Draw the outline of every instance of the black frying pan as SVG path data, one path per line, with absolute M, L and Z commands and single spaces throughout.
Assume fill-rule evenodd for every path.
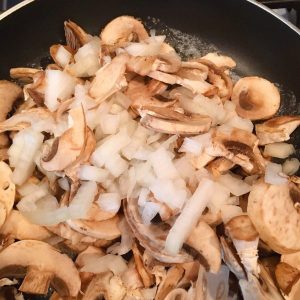
M 237 63 L 237 73 L 242 76 L 249 75 L 256 75 L 264 77 L 273 82 L 278 83 L 282 93 L 282 106 L 279 113 L 300 114 L 300 31 L 288 23 L 275 16 L 271 11 L 251 0 L 116 0 L 36 0 L 31 2 L 5 17 L 0 16 L 0 78 L 7 78 L 11 67 L 38 65 L 47 63 L 47 54 L 50 45 L 64 40 L 63 27 L 63 20 L 70 19 L 75 21 L 92 34 L 98 34 L 101 28 L 114 17 L 125 14 L 139 17 L 161 33 L 166 33 L 175 47 L 174 38 L 165 25 L 196 36 L 208 44 L 214 44 L 216 48 L 235 59 Z M 292 139 L 297 149 L 300 148 L 300 136 L 297 140 L 297 131 Z M 156 24 L 152 24 L 152 17 L 161 20 Z M 190 47 L 195 46 L 189 39 Z

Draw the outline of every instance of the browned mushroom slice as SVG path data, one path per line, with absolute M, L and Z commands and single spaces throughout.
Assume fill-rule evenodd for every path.
M 44 148 L 44 154 L 41 160 L 41 164 L 44 169 L 48 171 L 56 171 L 63 170 L 75 162 L 78 157 L 83 153 L 85 147 L 87 131 L 86 128 L 86 124 L 84 112 L 82 107 L 78 107 L 70 110 L 70 115 L 74 121 L 73 127 L 64 132 L 63 135 L 55 139 L 50 150 Z M 45 152 L 48 150 L 48 153 Z
M 221 264 L 221 253 L 219 241 L 217 236 L 215 232 L 209 225 L 202 221 L 200 221 L 194 229 L 191 234 L 188 238 L 186 242 L 187 245 L 197 252 L 198 256 L 199 256 L 200 262 L 204 264 L 210 272 L 215 273 L 219 271 Z M 204 262 L 202 261 L 204 258 Z
M 22 97 L 22 89 L 16 84 L 15 83 L 4 80 L 0 80 L 0 122 L 5 120 L 7 116 L 7 115 L 12 109 L 13 105 L 18 99 Z M 9 142 L 8 137 L 4 134 L 0 134 L 0 148 L 5 147 Z
M 290 139 L 290 135 L 300 124 L 300 116 L 280 116 L 269 120 L 261 124 L 257 124 L 255 127 L 257 136 L 259 140 L 259 145 L 263 145 L 271 143 L 278 142 L 286 141 Z
M 40 294 L 46 294 L 50 285 L 63 297 L 76 297 L 80 289 L 80 281 L 79 274 L 74 264 L 70 258 L 65 255 L 60 253 L 48 244 L 43 242 L 30 240 L 16 242 L 4 249 L 0 254 L 0 278 L 13 276 L 14 277 L 25 277 L 21 286 L 20 290 L 27 293 Z
M 86 43 L 87 43 L 89 39 L 89 35 L 79 26 L 75 23 L 69 20 L 64 22 L 64 26 L 65 34 L 67 45 L 76 51 L 82 46 Z
M 297 204 L 300 198 L 300 190 L 292 183 L 280 185 L 270 185 L 258 180 L 253 186 L 248 198 L 248 207 L 247 211 L 250 218 L 257 230 L 261 239 L 266 243 L 275 251 L 282 254 L 296 252 L 300 250 L 300 241 L 298 237 L 300 218 L 299 213 L 297 208 Z
M 254 120 L 266 119 L 271 117 L 276 114 L 279 108 L 280 104 L 280 95 L 278 89 L 272 83 L 265 79 L 258 77 L 244 77 L 237 82 L 234 87 L 231 99 L 236 105 L 236 110 L 239 116 L 247 119 Z
M 206 80 L 208 75 L 209 68 L 205 65 L 199 62 L 195 61 L 190 61 L 186 62 L 182 62 L 181 64 L 181 67 L 179 71 L 176 74 L 181 77 L 192 80 Z
M 166 297 L 177 285 L 183 276 L 184 274 L 184 270 L 179 264 L 178 266 L 174 266 L 169 269 L 165 278 L 160 284 L 158 288 L 155 300 L 162 300 L 166 299 Z
M 180 252 L 179 254 L 175 255 L 171 255 L 166 252 L 165 247 L 165 240 L 167 233 L 163 229 L 158 226 L 154 225 L 144 225 L 138 210 L 137 199 L 130 199 L 123 201 L 124 212 L 126 219 L 133 233 L 140 243 L 153 257 L 162 262 L 169 263 L 182 263 L 187 262 L 192 260 L 192 257 L 184 252 Z
M 1 173 L 0 180 L 0 229 L 8 217 L 11 211 L 14 204 L 15 196 L 15 185 L 12 180 L 11 178 L 12 176 L 12 172 L 10 168 L 5 162 L 1 161 L 0 164 L 0 175 Z
M 136 40 L 141 41 L 147 39 L 149 36 L 142 23 L 138 20 L 130 16 L 121 16 L 114 19 L 105 26 L 101 33 L 100 37 L 104 45 L 111 51 L 117 48 L 125 46 L 129 42 Z
M 121 233 L 118 227 L 119 219 L 117 215 L 111 219 L 100 221 L 78 220 L 68 220 L 66 223 L 74 230 L 82 234 L 99 239 L 113 240 L 119 237 L 120 237 Z
M 217 67 L 214 63 L 208 60 L 201 58 L 196 61 L 205 65 L 209 68 L 208 77 L 208 81 L 216 87 L 218 88 L 218 93 L 217 93 L 222 100 L 223 101 L 228 100 L 232 96 L 233 86 L 231 78 L 221 69 Z
M 152 56 L 147 57 L 139 56 L 135 56 L 137 57 L 131 56 L 133 57 L 130 57 L 126 65 L 127 72 L 128 71 L 133 72 L 138 74 L 142 76 L 146 76 L 147 74 L 155 69 L 154 63 L 156 59 L 156 58 Z
M 89 94 L 94 98 L 96 103 L 98 104 L 106 100 L 110 96 L 127 85 L 127 82 L 124 76 L 126 68 L 126 63 L 128 62 L 129 56 L 124 54 L 117 56 L 109 63 L 100 68 L 96 73 L 96 75 L 92 82 L 89 90 Z
M 214 177 L 218 177 L 231 169 L 235 166 L 235 163 L 228 159 L 224 157 L 219 157 L 221 158 L 216 158 L 216 159 L 208 163 L 208 164 L 206 167 L 212 174 Z
M 14 79 L 30 81 L 33 81 L 33 78 L 35 74 L 41 71 L 40 69 L 24 67 L 21 67 L 17 68 L 11 68 L 10 71 L 10 77 Z
M 179 55 L 176 52 L 169 44 L 165 43 L 164 42 L 161 46 L 160 51 L 158 55 L 158 59 L 156 63 L 158 64 L 157 69 L 157 70 L 168 73 L 175 73 L 180 69 L 181 65 L 181 59 Z
M 225 157 L 230 160 L 234 163 L 241 166 L 247 173 L 254 174 L 260 174 L 264 172 L 265 166 L 265 162 L 258 148 L 258 140 L 255 135 L 244 130 L 235 128 L 229 130 L 217 130 L 213 132 L 212 137 L 213 147 L 216 152 L 217 156 L 221 156 Z
M 215 64 L 218 68 L 225 69 L 232 69 L 236 67 L 236 62 L 230 57 L 218 54 L 219 53 L 209 53 L 202 57 L 202 59 L 208 60 Z
M 154 116 L 148 113 L 140 112 L 142 116 L 140 120 L 141 124 L 147 128 L 151 129 L 155 131 L 169 134 L 190 135 L 195 135 L 203 133 L 208 132 L 211 126 L 211 119 L 208 117 L 198 117 L 197 120 L 189 119 L 187 116 L 184 121 L 180 121 L 172 119 L 168 119 Z M 183 116 L 185 115 L 179 114 Z

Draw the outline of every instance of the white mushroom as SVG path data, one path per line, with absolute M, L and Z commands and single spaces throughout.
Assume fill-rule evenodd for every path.
M 273 185 L 267 184 L 261 181 L 258 181 L 253 185 L 248 198 L 248 206 L 247 211 L 251 220 L 259 234 L 261 239 L 265 242 L 275 251 L 282 254 L 296 252 L 300 250 L 300 241 L 298 237 L 300 222 L 299 214 L 297 210 L 300 193 L 298 188 L 293 183 L 289 183 L 281 185 Z
M 263 123 L 255 125 L 256 134 L 259 140 L 259 145 L 263 145 L 278 142 L 286 141 L 290 139 L 290 135 L 300 124 L 300 118 L 297 116 L 280 116 L 272 119 L 268 120 Z
M 236 67 L 236 63 L 231 57 L 219 54 L 214 52 L 215 53 L 209 53 L 202 57 L 202 59 L 205 59 L 210 61 L 215 64 L 218 68 L 227 69 L 232 69 Z
M 258 77 L 244 77 L 237 82 L 234 87 L 231 99 L 236 105 L 236 110 L 239 116 L 248 119 L 253 120 L 266 119 L 271 117 L 276 114 L 279 108 L 280 104 L 280 95 L 278 89 L 272 83 L 265 79 Z
M 80 289 L 80 280 L 78 272 L 72 260 L 65 255 L 60 253 L 48 244 L 43 242 L 30 240 L 16 242 L 4 249 L 0 254 L 0 277 L 25 277 L 21 286 L 19 289 L 24 292 L 38 294 L 47 294 L 50 283 L 61 296 L 67 296 L 76 297 Z

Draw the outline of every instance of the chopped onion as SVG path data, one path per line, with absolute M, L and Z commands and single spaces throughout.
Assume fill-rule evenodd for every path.
M 135 56 L 155 56 L 159 54 L 161 47 L 162 44 L 165 38 L 165 36 L 155 36 L 149 38 L 143 42 L 135 43 L 130 43 L 125 49 L 130 55 Z
M 105 167 L 114 177 L 118 177 L 127 170 L 129 165 L 127 161 L 122 158 L 119 154 L 114 154 L 110 156 L 105 163 Z
M 204 148 L 211 145 L 211 133 L 207 133 L 205 134 L 199 135 L 195 137 L 191 138 L 185 138 L 183 143 L 180 149 L 179 148 L 179 152 L 188 152 L 196 155 L 200 155 Z
M 270 163 L 267 164 L 265 172 L 265 176 L 264 178 L 265 182 L 271 184 L 276 185 L 280 185 L 285 184 L 289 181 L 288 180 L 282 173 L 283 172 L 282 168 L 282 165 L 270 162 Z
M 140 191 L 138 201 L 138 205 L 140 206 L 144 206 L 147 201 L 148 197 L 150 192 L 149 189 L 145 188 L 142 188 Z
M 269 156 L 278 158 L 282 158 L 282 159 L 286 158 L 292 154 L 295 153 L 295 149 L 293 145 L 291 144 L 283 143 L 279 142 L 281 143 L 274 143 L 266 145 L 264 149 L 264 156 Z
M 243 214 L 243 212 L 240 206 L 227 204 L 221 207 L 221 217 L 224 224 L 225 224 L 232 219 L 232 218 Z
M 121 198 L 119 194 L 117 193 L 101 193 L 97 201 L 98 206 L 103 210 L 107 212 L 116 213 L 119 211 L 121 204 Z
M 15 168 L 13 172 L 12 179 L 16 185 L 22 185 L 31 175 L 34 169 L 35 165 L 34 161 L 35 157 L 39 150 L 42 145 L 44 137 L 41 133 L 35 131 L 29 128 L 23 130 L 18 133 L 15 138 L 17 138 L 17 143 L 19 144 L 19 138 L 23 140 L 20 144 L 23 144 L 22 151 L 18 152 L 18 157 L 11 158 L 15 163 Z M 9 155 L 16 156 L 16 152 L 14 153 L 9 152 Z M 14 139 L 13 142 L 14 145 Z
M 69 206 L 70 211 L 71 213 L 72 219 L 81 219 L 86 217 L 89 210 L 92 204 L 97 193 L 97 185 L 96 183 L 92 181 L 87 181 L 89 182 L 83 182 L 79 188 L 76 194 L 72 200 Z
M 87 165 L 81 165 L 78 172 L 78 178 L 81 180 L 86 180 L 93 181 L 101 183 L 105 181 L 108 177 L 109 176 L 109 172 L 107 170 L 93 166 Z
M 197 188 L 192 196 L 187 202 L 181 213 L 176 220 L 173 226 L 170 230 L 166 240 L 165 247 L 166 251 L 172 255 L 176 255 L 180 250 L 183 244 L 186 240 L 199 220 L 200 217 L 206 207 L 212 196 L 214 192 L 214 184 L 211 180 L 207 179 L 203 179 L 199 184 Z
M 59 47 L 55 56 L 55 58 L 60 66 L 64 68 L 68 65 L 72 57 L 72 54 L 63 46 L 59 46 Z
M 230 190 L 225 186 L 217 182 L 215 182 L 214 185 L 214 192 L 212 196 L 211 197 L 210 201 L 207 206 L 212 213 L 218 213 L 223 205 L 227 203 L 230 197 Z
M 105 134 L 115 134 L 119 128 L 120 122 L 120 115 L 106 114 L 101 118 L 100 123 L 102 131 Z
M 71 97 L 74 91 L 75 85 L 75 78 L 66 73 L 62 71 L 58 70 L 46 70 L 46 74 L 45 78 L 47 83 L 45 89 L 45 104 L 50 111 L 54 111 L 58 108 L 59 104 L 58 100 L 62 101 L 66 100 Z
M 300 164 L 299 160 L 296 158 L 292 158 L 285 161 L 282 166 L 283 173 L 285 173 L 287 175 L 291 175 L 295 174 L 299 170 Z
M 221 175 L 220 175 L 217 181 L 226 187 L 227 187 L 234 196 L 240 196 L 250 192 L 250 186 L 245 182 L 236 176 L 234 176 L 230 173 L 227 174 Z
M 70 185 L 68 179 L 65 177 L 58 179 L 58 184 L 63 190 L 68 191 L 70 190 Z
M 159 213 L 161 205 L 160 205 L 157 203 L 150 202 L 146 202 L 142 210 L 142 214 L 141 216 L 144 224 L 149 225 L 151 224 L 151 220 Z
M 253 123 L 249 120 L 248 119 L 244 119 L 236 115 L 230 118 L 229 119 L 225 124 L 235 128 L 237 128 L 250 132 L 252 132 L 254 127 Z
M 124 272 L 128 269 L 126 262 L 122 257 L 117 255 L 107 254 L 107 255 L 99 257 L 87 257 L 85 264 L 80 270 L 80 272 L 88 272 L 96 274 L 103 273 L 109 271 L 111 271 L 116 275 L 122 274 Z
M 40 188 L 40 186 L 36 184 L 30 182 L 26 182 L 28 183 L 25 183 L 18 188 L 18 193 L 23 197 L 33 193 Z

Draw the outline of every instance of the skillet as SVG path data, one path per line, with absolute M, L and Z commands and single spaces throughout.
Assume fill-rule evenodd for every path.
M 176 36 L 176 31 L 167 28 L 173 28 L 189 35 L 182 35 L 190 46 L 185 49 L 184 54 L 198 45 L 204 45 L 204 51 L 211 49 L 216 49 L 227 55 L 231 56 L 237 63 L 236 73 L 241 76 L 254 75 L 264 77 L 277 84 L 281 91 L 282 103 L 279 113 L 290 114 L 300 114 L 300 31 L 291 24 L 278 17 L 267 8 L 251 0 L 163 0 L 111 0 L 107 2 L 96 0 L 28 0 L 0 16 L 0 79 L 7 78 L 11 67 L 28 66 L 42 66 L 48 63 L 48 51 L 50 45 L 64 41 L 63 22 L 68 19 L 75 21 L 91 34 L 98 34 L 101 28 L 109 21 L 115 17 L 126 14 L 141 18 L 149 26 L 156 29 L 158 33 L 166 33 L 171 43 L 174 42 L 174 31 Z M 297 150 L 297 156 L 300 157 L 300 136 L 296 130 L 291 139 Z M 200 38 L 201 42 L 190 37 L 190 35 Z

